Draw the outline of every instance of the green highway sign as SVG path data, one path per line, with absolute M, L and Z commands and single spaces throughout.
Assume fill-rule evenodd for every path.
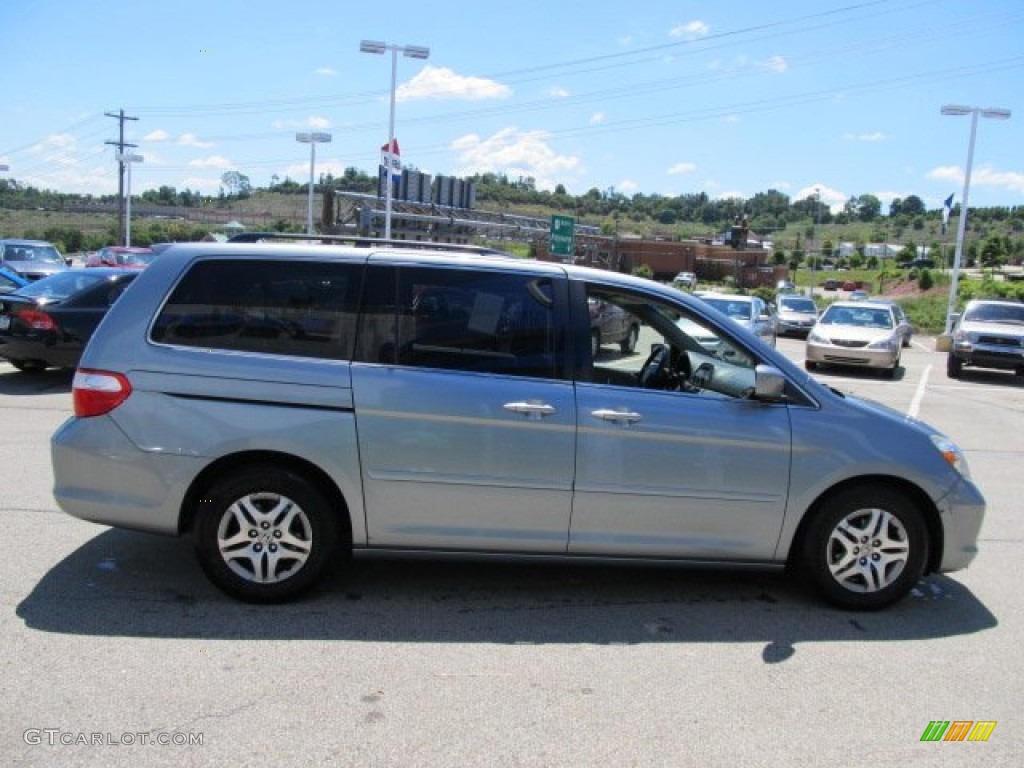
M 552 215 L 550 229 L 550 255 L 572 256 L 574 252 L 575 221 L 572 217 Z

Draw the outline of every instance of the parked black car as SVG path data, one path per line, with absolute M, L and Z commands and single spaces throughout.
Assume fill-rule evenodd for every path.
M 71 269 L 40 279 L 13 292 L 0 296 L 0 356 L 22 371 L 41 370 L 47 367 L 75 367 L 88 340 L 109 308 L 137 275 L 137 271 L 112 268 Z

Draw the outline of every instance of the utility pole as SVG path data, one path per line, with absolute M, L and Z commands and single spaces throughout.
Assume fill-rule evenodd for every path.
M 125 201 L 124 194 L 125 162 L 121 159 L 125 153 L 125 148 L 136 148 L 137 144 L 132 144 L 124 142 L 124 124 L 126 120 L 136 120 L 140 118 L 125 116 L 123 108 L 117 113 L 105 113 L 106 116 L 119 120 L 119 141 L 106 141 L 105 144 L 117 146 L 118 150 L 119 179 L 118 194 L 118 220 L 117 243 L 124 242 L 125 224 Z

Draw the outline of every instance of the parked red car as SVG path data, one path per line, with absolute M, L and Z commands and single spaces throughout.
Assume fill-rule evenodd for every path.
M 108 246 L 100 249 L 88 256 L 85 267 L 115 267 L 141 269 L 147 266 L 157 254 L 152 249 L 145 247 Z

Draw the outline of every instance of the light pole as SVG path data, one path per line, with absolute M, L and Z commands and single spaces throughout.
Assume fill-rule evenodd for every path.
M 812 234 L 812 241 L 809 248 L 811 259 L 811 276 L 810 295 L 813 300 L 816 284 L 816 267 L 817 257 L 813 249 L 815 245 L 817 235 L 820 201 L 820 189 L 816 187 L 814 195 L 815 199 Z
M 394 143 L 394 134 L 397 66 L 397 55 L 400 51 L 404 57 L 424 60 L 429 57 L 430 51 L 428 47 L 407 45 L 401 46 L 378 41 L 363 40 L 360 44 L 360 51 L 365 53 L 382 54 L 386 51 L 392 51 L 392 61 L 390 97 L 389 130 L 387 149 L 389 162 Z M 385 212 L 385 239 L 391 239 L 392 197 L 391 169 L 390 161 L 385 174 L 386 205 Z
M 131 244 L 131 171 L 133 163 L 139 163 L 143 162 L 143 156 L 137 154 L 125 153 L 121 153 L 117 155 L 117 160 L 127 166 L 125 201 L 126 205 L 125 228 L 125 246 L 130 248 Z
M 955 251 L 945 328 L 945 334 L 950 334 L 958 286 L 959 272 L 962 261 L 968 209 L 968 198 L 978 118 L 979 114 L 983 117 L 993 119 L 1010 119 L 1011 110 L 999 108 L 984 108 L 956 105 L 943 105 L 941 109 L 941 115 L 956 116 L 972 115 L 971 125 L 960 214 L 955 247 Z
M 307 211 L 307 234 L 312 235 L 313 230 L 314 175 L 315 157 L 315 147 L 317 143 L 329 143 L 332 139 L 332 135 L 328 133 L 316 132 L 296 133 L 296 140 L 301 143 L 306 143 L 310 144 L 310 170 Z

